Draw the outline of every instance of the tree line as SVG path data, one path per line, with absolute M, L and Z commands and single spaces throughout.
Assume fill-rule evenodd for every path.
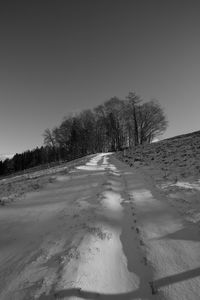
M 156 137 L 164 133 L 167 127 L 167 121 L 163 110 L 158 101 L 154 100 L 143 103 L 141 97 L 131 91 L 125 99 L 121 99 L 117 97 L 113 97 L 91 110 L 84 110 L 78 114 L 65 117 L 59 126 L 52 129 L 46 129 L 43 134 L 44 138 L 44 146 L 15 155 L 12 159 L 7 159 L 3 162 L 0 161 L 0 175 L 5 175 L 16 172 L 42 164 L 60 161 L 68 161 L 90 154 L 99 152 L 118 151 L 128 147 L 135 147 L 140 144 L 149 143 Z

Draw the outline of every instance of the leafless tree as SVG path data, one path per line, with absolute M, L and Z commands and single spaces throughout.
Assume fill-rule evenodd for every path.
M 162 108 L 157 100 L 152 100 L 148 102 L 143 104 L 139 107 L 138 114 L 138 124 L 139 130 L 138 128 L 139 134 L 140 144 L 142 144 L 146 142 L 151 143 L 154 138 L 159 136 L 164 133 L 167 127 L 168 123 L 166 117 Z

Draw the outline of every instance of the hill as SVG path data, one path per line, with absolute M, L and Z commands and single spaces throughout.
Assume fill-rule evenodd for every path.
M 153 168 L 157 170 L 163 178 L 175 180 L 187 178 L 196 178 L 200 176 L 200 131 L 196 131 L 191 133 L 177 136 L 160 141 L 155 143 L 143 145 L 131 149 L 127 149 L 122 152 L 117 153 L 119 158 L 131 166 L 140 167 L 144 167 L 142 166 Z

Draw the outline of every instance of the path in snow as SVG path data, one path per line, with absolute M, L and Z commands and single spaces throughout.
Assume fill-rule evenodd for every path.
M 112 164 L 108 162 L 109 156 L 101 153 L 84 166 L 77 167 L 78 170 L 97 172 L 99 170 L 104 170 L 104 181 L 102 185 L 102 190 L 97 196 L 97 204 L 94 220 L 88 223 L 90 229 L 79 246 L 80 257 L 76 261 L 72 260 L 64 269 L 59 286 L 58 296 L 67 296 L 71 299 L 130 299 L 154 299 L 149 283 L 152 279 L 152 273 L 150 268 L 146 265 L 146 261 L 141 250 L 140 240 L 133 219 L 133 213 L 129 197 L 126 191 L 126 185 L 120 171 Z
M 5 300 L 41 299 L 104 299 L 108 300 L 117 299 L 121 300 L 132 299 L 163 299 L 174 300 L 199 299 L 200 291 L 200 250 L 199 233 L 195 228 L 188 228 L 180 217 L 167 202 L 163 195 L 159 193 L 152 181 L 145 177 L 137 170 L 128 167 L 114 158 L 111 154 L 103 153 L 91 157 L 87 163 L 79 166 L 68 173 L 54 174 L 54 180 L 42 190 L 30 193 L 23 198 L 0 211 L 0 299 Z

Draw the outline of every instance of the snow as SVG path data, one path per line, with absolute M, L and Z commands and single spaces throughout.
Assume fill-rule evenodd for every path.
M 196 217 L 200 211 L 199 196 L 199 181 L 191 182 L 185 181 L 155 183 L 152 177 L 146 175 L 138 169 L 129 167 L 119 161 L 110 153 L 100 153 L 89 157 L 72 166 L 68 164 L 48 170 L 44 170 L 14 178 L 1 181 L 1 198 L 7 191 L 7 198 L 14 190 L 18 195 L 0 209 L 0 300 L 47 299 L 141 299 L 174 300 L 199 299 L 200 291 L 200 247 L 199 222 Z M 36 190 L 31 189 L 37 182 L 38 186 Z M 26 183 L 29 182 L 29 191 Z
M 115 175 L 119 173 L 117 169 L 113 164 L 108 163 L 108 154 L 99 154 L 84 166 L 76 167 L 79 170 L 95 171 L 105 169 L 109 175 L 109 180 L 102 185 L 105 189 L 99 196 L 100 205 L 97 210 L 95 224 L 91 224 L 92 234 L 87 234 L 79 247 L 79 253 L 81 253 L 80 261 L 77 262 L 77 266 L 78 272 L 73 272 L 74 267 L 67 265 L 62 277 L 62 285 L 58 288 L 65 290 L 72 288 L 82 291 L 86 291 L 96 295 L 114 295 L 131 292 L 133 289 L 137 289 L 140 281 L 137 275 L 128 271 L 127 264 L 127 259 L 124 253 L 120 238 L 124 216 L 123 208 L 121 204 L 123 200 L 120 193 L 115 191 L 117 186 L 119 191 L 121 183 L 115 179 Z M 101 159 L 102 165 L 98 166 Z M 110 179 L 112 175 L 114 179 Z
M 171 299 L 175 300 L 182 299 L 199 299 L 200 291 L 200 242 L 199 229 L 196 227 L 186 223 L 185 221 L 175 209 L 171 206 L 169 204 L 166 197 L 156 189 L 153 185 L 146 182 L 137 176 L 137 179 L 131 182 L 132 189 L 130 194 L 134 202 L 141 233 L 144 243 L 148 246 L 147 253 L 148 259 L 155 270 L 153 282 L 154 288 L 162 291 L 166 299 Z M 187 184 L 176 184 L 177 186 L 194 188 L 196 186 L 192 184 Z M 140 189 L 134 188 L 140 186 Z
M 196 182 L 198 183 L 183 181 L 178 181 L 175 183 L 166 183 L 162 184 L 162 188 L 168 188 L 169 186 L 172 187 L 180 187 L 186 189 L 192 189 L 200 191 L 200 181 Z
M 187 221 L 197 224 L 200 222 L 200 180 L 196 180 L 191 182 L 185 181 L 177 181 L 176 183 L 172 182 L 162 183 L 156 186 L 158 187 L 158 188 L 164 192 L 167 196 L 168 200 L 170 203 L 182 216 Z
M 97 155 L 84 165 L 79 166 L 75 167 L 80 170 L 92 171 L 96 171 L 105 170 L 105 169 L 107 166 L 107 156 L 106 158 L 105 153 L 101 153 Z M 103 164 L 99 165 L 102 160 L 103 158 Z

